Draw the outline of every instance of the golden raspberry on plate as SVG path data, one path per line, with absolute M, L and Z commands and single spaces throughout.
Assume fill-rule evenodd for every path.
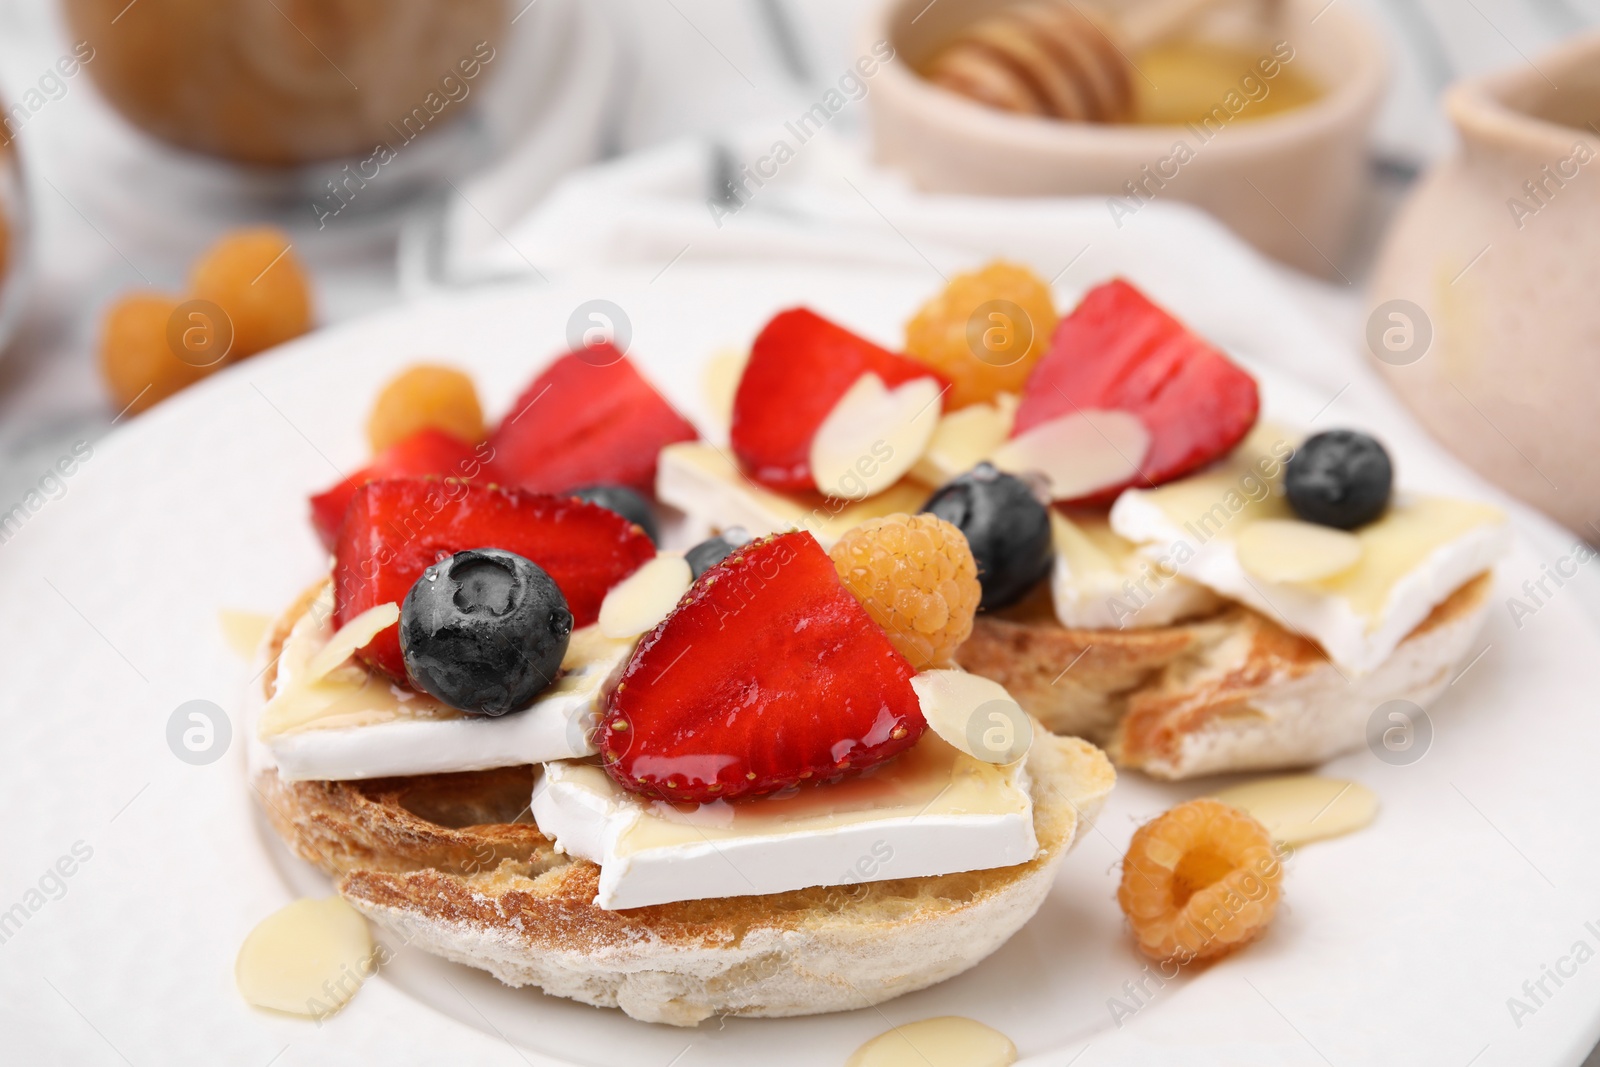
M 376 400 L 367 427 L 371 450 L 377 453 L 425 428 L 441 429 L 470 444 L 483 439 L 485 430 L 482 412 L 472 379 L 460 370 L 442 365 L 418 364 L 403 371 L 388 382 Z
M 896 514 L 867 521 L 847 532 L 829 552 L 841 580 L 885 631 L 895 648 L 919 671 L 949 665 L 957 647 L 969 637 L 981 595 L 976 565 L 964 535 L 955 525 L 929 514 Z
M 906 354 L 938 370 L 954 384 L 946 399 L 947 411 L 994 399 L 999 392 L 1020 392 L 1036 362 L 1045 352 L 1058 319 L 1048 284 L 1024 266 L 996 260 L 978 271 L 955 276 L 943 291 L 923 306 L 906 326 Z
M 1180 963 L 1223 956 L 1261 936 L 1271 920 L 1279 897 L 1283 868 L 1268 831 L 1250 815 L 1212 798 L 1200 798 L 1178 805 L 1138 829 L 1124 859 L 1118 901 L 1132 926 L 1141 952 L 1154 959 L 1177 959 Z

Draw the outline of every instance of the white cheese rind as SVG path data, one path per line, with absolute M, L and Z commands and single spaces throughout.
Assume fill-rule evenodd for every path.
M 1163 578 L 1153 568 L 1148 575 L 1143 570 L 1074 572 L 1069 559 L 1058 554 L 1052 570 L 1052 594 L 1056 617 L 1064 627 L 1079 629 L 1134 629 L 1167 626 L 1180 621 L 1204 615 L 1216 609 L 1221 601 L 1205 587 L 1179 577 Z
M 723 832 L 735 816 L 728 802 L 708 804 L 686 814 L 623 792 L 596 765 L 557 761 L 544 766 L 535 786 L 530 810 L 541 831 L 554 839 L 559 850 L 594 862 L 602 868 L 595 905 L 607 909 L 623 909 L 684 900 L 770 894 L 805 888 L 1005 867 L 1029 861 L 1038 854 L 1028 776 L 1022 761 L 1006 769 L 1006 809 L 977 812 L 886 808 L 884 814 L 863 813 L 830 825 L 729 835 Z M 627 840 L 644 820 L 661 818 L 653 812 L 666 812 L 670 823 L 694 823 L 719 830 L 658 847 L 628 847 Z M 943 743 L 926 734 L 919 745 Z M 761 805 L 760 798 L 737 806 Z
M 1348 600 L 1310 584 L 1273 583 L 1249 574 L 1239 562 L 1232 537 L 1216 536 L 1199 544 L 1143 491 L 1130 489 L 1120 496 L 1111 511 L 1111 525 L 1119 535 L 1146 546 L 1146 550 L 1167 559 L 1183 559 L 1181 574 L 1253 609 L 1317 643 L 1339 668 L 1354 675 L 1366 674 L 1385 662 L 1409 633 L 1460 586 L 1489 569 L 1510 549 L 1510 525 L 1503 519 L 1474 526 L 1440 544 L 1394 581 L 1376 618 L 1358 611 Z
M 405 720 L 369 725 L 307 731 L 268 739 L 265 743 L 283 781 L 346 780 L 405 775 L 458 772 L 531 764 L 592 754 L 594 749 L 588 738 L 600 704 L 591 694 L 571 693 L 557 695 L 528 709 L 497 718 L 471 717 L 443 720 Z
M 802 526 L 809 529 L 804 509 L 784 507 L 785 501 L 772 491 L 750 483 L 724 458 L 714 453 L 713 446 L 691 443 L 692 447 L 670 445 L 661 451 L 658 462 L 656 493 L 660 501 L 717 527 L 741 526 L 757 537 Z
M 591 735 L 605 702 L 630 657 L 635 642 L 608 640 L 592 626 L 574 633 L 562 676 L 527 709 L 496 718 L 455 714 L 407 716 L 404 708 L 410 702 L 436 703 L 423 696 L 396 691 L 386 680 L 368 674 L 360 666 L 346 666 L 317 687 L 382 687 L 368 704 L 392 703 L 398 713 L 384 721 L 321 726 L 312 721 L 294 730 L 257 736 L 268 702 L 259 708 L 251 728 L 253 763 L 271 763 L 284 781 L 361 779 L 387 776 L 468 771 L 581 757 L 594 754 Z M 314 607 L 295 624 L 280 656 L 274 702 L 295 692 L 294 668 L 305 663 L 328 637 L 327 612 Z M 340 694 L 318 692 L 314 698 L 336 703 Z
M 1064 627 L 1084 629 L 1129 629 L 1162 626 L 1215 611 L 1222 602 L 1211 590 L 1180 577 L 1140 553 L 1134 545 L 1111 535 L 1102 518 L 1070 518 L 1053 511 L 1051 518 L 1056 553 L 1051 576 L 1052 600 L 1057 618 Z M 1097 524 L 1103 532 L 1099 537 L 1091 536 L 1090 524 Z

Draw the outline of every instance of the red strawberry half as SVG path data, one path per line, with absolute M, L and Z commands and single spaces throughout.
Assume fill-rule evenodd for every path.
M 368 465 L 329 489 L 310 498 L 312 523 L 322 543 L 331 552 L 336 549 L 338 533 L 350 501 L 360 486 L 373 480 L 435 476 L 448 476 L 470 481 L 478 476 L 489 453 L 486 445 L 473 446 L 442 430 L 427 427 L 397 442 L 375 456 Z
M 1243 439 L 1258 419 L 1259 399 L 1256 381 L 1248 374 L 1125 281 L 1117 279 L 1094 288 L 1057 327 L 1048 352 L 1030 375 L 1014 424 L 1014 435 L 1053 419 L 1093 409 L 1126 411 L 1137 416 L 1151 435 L 1149 450 L 1140 466 L 1142 477 L 1067 503 L 1083 505 L 1106 505 L 1130 485 L 1155 486 L 1185 475 L 1225 455 Z
M 825 780 L 871 768 L 914 745 L 926 727 L 911 680 L 914 671 L 854 596 L 841 585 L 831 559 L 809 532 L 790 532 L 747 545 L 701 576 L 672 614 L 641 641 L 610 701 L 598 740 L 608 772 L 622 787 L 644 795 L 688 802 L 758 796 L 807 781 Z
M 763 484 L 786 492 L 818 489 L 810 467 L 810 447 L 817 430 L 841 398 L 865 372 L 876 373 L 890 389 L 920 376 L 943 380 L 923 364 L 887 350 L 801 307 L 776 314 L 757 336 L 736 393 L 730 432 L 731 445 L 746 473 Z
M 400 602 L 428 566 L 455 552 L 478 547 L 497 547 L 527 557 L 547 571 L 566 597 L 576 628 L 593 623 L 608 590 L 655 555 L 654 544 L 636 527 L 609 510 L 579 500 L 437 480 L 373 481 L 357 489 L 345 519 L 335 554 L 335 625 L 341 625 L 375 605 Z M 396 627 L 390 626 L 358 653 L 364 661 L 399 681 L 406 678 Z
M 516 401 L 488 440 L 493 452 L 491 475 L 501 483 L 535 492 L 563 493 L 582 486 L 605 483 L 626 486 L 653 497 L 657 454 L 669 443 L 696 439 L 697 433 L 615 347 L 604 343 L 562 356 L 541 373 Z

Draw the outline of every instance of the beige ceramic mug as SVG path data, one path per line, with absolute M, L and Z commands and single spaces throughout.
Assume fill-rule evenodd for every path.
M 1425 425 L 1451 449 L 1497 485 L 1541 508 L 1592 541 L 1600 541 L 1600 306 L 1600 254 L 1600 35 L 1590 33 L 1529 64 L 1459 84 L 1447 96 L 1447 109 L 1462 139 L 1459 152 L 1427 176 L 1391 231 L 1370 291 L 1367 345 L 1381 371 Z

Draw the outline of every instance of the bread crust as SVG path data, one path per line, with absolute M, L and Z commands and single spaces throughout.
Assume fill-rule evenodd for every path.
M 331 876 L 344 899 L 412 945 L 458 962 L 486 969 L 511 986 L 527 985 L 652 1022 L 691 1026 L 713 1015 L 791 1016 L 865 1007 L 943 981 L 982 961 L 1033 916 L 1049 891 L 1057 866 L 1102 806 L 1116 778 L 1107 756 L 1086 741 L 1040 731 L 1028 758 L 1040 854 L 1029 863 L 991 870 L 607 911 L 596 906 L 599 867 L 558 852 L 526 813 L 534 775 L 531 767 L 344 782 L 284 782 L 269 765 L 254 768 L 251 779 L 271 824 L 296 853 Z M 263 654 L 275 658 L 294 621 L 312 602 L 308 593 L 275 625 Z M 262 699 L 273 692 L 275 671 L 263 671 Z
M 1002 683 L 1027 711 L 1054 731 L 1082 736 L 1105 746 L 1117 764 L 1170 780 L 1215 773 L 1296 767 L 1319 763 L 1364 744 L 1370 714 L 1387 700 L 1404 699 L 1425 707 L 1446 687 L 1452 668 L 1466 655 L 1488 612 L 1493 577 L 1486 572 L 1460 587 L 1411 632 L 1384 665 L 1362 677 L 1342 673 L 1314 643 L 1237 604 L 1205 619 L 1150 629 L 1092 630 L 1064 628 L 1036 604 L 1003 616 L 981 616 L 956 658 L 964 668 Z

